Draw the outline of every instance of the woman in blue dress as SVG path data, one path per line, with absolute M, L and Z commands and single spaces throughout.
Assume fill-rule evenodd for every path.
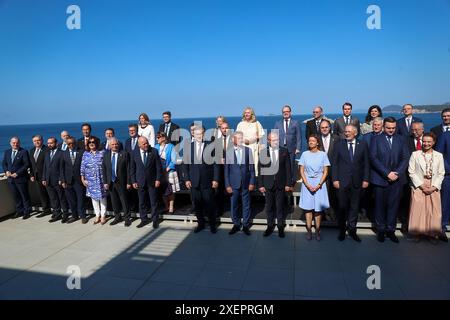
M 326 186 L 323 187 L 328 175 L 328 169 L 330 163 L 326 153 L 320 150 L 320 139 L 317 135 L 313 135 L 308 138 L 308 146 L 309 150 L 303 153 L 299 161 L 299 174 L 302 179 L 302 183 L 300 199 L 300 206 L 306 213 L 307 240 L 312 240 L 312 221 L 314 216 L 315 224 L 316 241 L 321 241 L 320 233 L 321 215 L 325 209 L 329 209 L 329 200 Z
M 81 165 L 81 178 L 82 182 L 86 188 L 86 195 L 91 198 L 96 217 L 94 224 L 101 222 L 102 225 L 106 223 L 106 215 L 107 205 L 106 194 L 102 180 L 103 182 L 102 164 L 104 151 L 99 151 L 100 141 L 97 137 L 90 137 L 88 141 L 88 151 L 84 152 Z

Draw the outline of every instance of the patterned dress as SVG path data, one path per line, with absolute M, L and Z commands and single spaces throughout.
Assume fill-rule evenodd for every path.
M 88 152 L 84 152 L 81 165 L 81 175 L 84 176 L 88 183 L 88 186 L 86 192 L 86 196 L 98 201 L 106 197 L 106 193 L 102 181 L 103 181 L 102 166 L 104 151 L 97 151 L 96 153 Z

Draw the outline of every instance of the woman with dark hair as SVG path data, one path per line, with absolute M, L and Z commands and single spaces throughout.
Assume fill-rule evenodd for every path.
M 302 182 L 299 206 L 305 211 L 306 218 L 307 240 L 312 240 L 312 221 L 314 215 L 315 221 L 316 240 L 321 241 L 320 232 L 321 214 L 330 207 L 328 195 L 326 186 L 324 187 L 328 174 L 330 162 L 326 153 L 320 150 L 320 139 L 315 133 L 308 138 L 308 151 L 303 152 L 299 161 L 299 175 L 302 179 Z
M 138 118 L 138 135 L 147 138 L 148 141 L 151 147 L 155 147 L 155 134 L 154 127 L 150 124 L 150 120 L 149 116 L 145 113 L 141 113 Z
M 409 222 L 409 233 L 418 240 L 423 236 L 430 237 L 433 242 L 436 242 L 442 232 L 441 223 L 442 218 L 440 189 L 445 175 L 444 159 L 442 154 L 433 150 L 436 140 L 436 136 L 432 133 L 423 134 L 422 143 L 422 150 L 413 152 L 410 159 L 408 171 L 411 179 L 411 202 Z
M 372 132 L 373 130 L 372 123 L 373 125 L 373 120 L 378 117 L 382 118 L 382 111 L 379 105 L 372 105 L 368 110 L 367 114 L 365 118 L 365 122 L 361 124 L 361 128 L 360 128 L 362 136 L 363 135 Z
M 93 224 L 97 224 L 101 222 L 102 225 L 106 223 L 106 215 L 107 205 L 106 194 L 103 183 L 103 179 L 102 166 L 104 151 L 99 150 L 100 144 L 99 138 L 91 136 L 88 141 L 88 150 L 83 154 L 80 171 L 82 183 L 86 188 L 86 195 L 91 198 L 96 218 Z
M 167 142 L 167 135 L 163 132 L 158 132 L 156 137 L 157 141 L 155 148 L 158 152 L 160 157 L 163 170 L 163 176 L 164 178 L 160 190 L 163 190 L 163 198 L 166 208 L 169 214 L 174 214 L 174 200 L 175 196 L 174 193 L 180 191 L 179 181 L 175 166 L 176 164 L 176 154 L 175 149 L 173 144 Z

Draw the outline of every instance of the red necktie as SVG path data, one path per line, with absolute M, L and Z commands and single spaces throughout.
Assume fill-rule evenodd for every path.
M 419 139 L 417 139 L 416 148 L 417 151 L 422 150 L 421 140 Z

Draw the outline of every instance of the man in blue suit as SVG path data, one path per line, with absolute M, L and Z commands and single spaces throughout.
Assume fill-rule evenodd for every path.
M 17 137 L 12 137 L 10 141 L 11 148 L 5 152 L 2 166 L 8 180 L 9 186 L 13 194 L 16 205 L 16 212 L 13 218 L 17 218 L 23 215 L 23 219 L 27 219 L 30 217 L 31 209 L 30 198 L 28 190 L 28 169 L 30 166 L 29 156 L 27 151 L 20 147 L 20 139 Z
M 383 129 L 383 119 L 380 117 L 376 117 L 378 118 L 373 119 L 372 126 L 373 131 L 365 134 L 362 136 L 362 140 L 365 141 L 368 147 L 369 148 L 370 148 L 371 142 L 374 137 L 382 133 Z
M 395 235 L 397 214 L 401 198 L 401 191 L 403 186 L 406 182 L 406 172 L 409 161 L 409 153 L 407 144 L 404 138 L 396 134 L 396 120 L 392 117 L 384 118 L 384 132 L 372 139 L 370 150 L 370 160 L 371 164 L 370 181 L 374 186 L 375 200 L 375 219 L 377 231 L 377 241 L 384 242 L 386 234 L 392 242 L 398 243 L 398 239 Z
M 232 195 L 231 200 L 231 208 L 232 220 L 234 225 L 229 233 L 230 235 L 234 234 L 240 230 L 243 223 L 243 231 L 246 235 L 250 235 L 250 218 L 251 214 L 250 205 L 250 194 L 255 188 L 256 179 L 255 176 L 255 166 L 251 150 L 243 145 L 243 133 L 239 131 L 236 131 L 233 137 L 234 148 L 230 149 L 226 156 L 225 171 L 225 186 L 228 193 Z M 240 197 L 242 200 L 242 223 L 241 220 L 241 216 L 238 211 L 238 203 Z
M 131 153 L 139 149 L 138 144 L 138 137 L 139 139 L 138 132 L 138 125 L 136 124 L 130 124 L 128 127 L 129 134 L 129 138 L 125 141 L 125 145 L 124 148 L 130 155 L 131 157 Z
M 139 150 L 133 153 L 130 163 L 131 182 L 134 189 L 138 190 L 139 204 L 139 210 L 141 222 L 136 228 L 141 228 L 148 224 L 151 221 L 153 221 L 153 228 L 158 228 L 159 224 L 159 216 L 157 212 L 157 194 L 156 189 L 160 187 L 162 176 L 162 169 L 161 160 L 156 149 L 152 148 L 145 137 L 140 137 L 138 141 L 139 146 Z M 147 215 L 147 200 L 151 200 L 149 201 L 151 208 L 151 219 L 150 221 Z
M 292 119 L 292 113 L 291 108 L 288 104 L 282 108 L 283 119 L 276 122 L 274 128 L 274 129 L 278 130 L 279 140 L 279 146 L 286 148 L 288 150 L 290 158 L 292 178 L 292 184 L 297 180 L 297 172 L 298 172 L 295 160 L 296 155 L 300 154 L 302 148 L 301 137 L 301 127 L 299 122 Z
M 185 182 L 186 187 L 190 190 L 192 202 L 193 202 L 198 224 L 194 232 L 197 233 L 204 229 L 206 224 L 205 215 L 209 218 L 210 230 L 213 234 L 217 232 L 216 221 L 216 215 L 215 192 L 218 188 L 220 179 L 220 169 L 219 164 L 215 160 L 215 150 L 216 144 L 212 143 L 205 143 L 204 136 L 205 129 L 200 126 L 196 126 L 193 130 L 193 136 L 194 140 L 189 146 L 183 157 Z
M 443 131 L 440 136 L 437 143 L 436 150 L 443 154 L 445 166 L 445 177 L 441 189 L 442 215 L 442 228 L 444 232 L 441 234 L 440 239 L 445 242 L 448 242 L 448 238 L 445 233 L 447 230 L 447 225 L 449 221 L 450 217 L 450 130 L 448 131 Z
M 397 120 L 397 127 L 396 131 L 397 135 L 403 136 L 405 139 L 410 137 L 411 135 L 411 127 L 412 123 L 417 122 L 421 122 L 423 121 L 419 118 L 413 116 L 413 111 L 414 109 L 412 104 L 405 104 L 403 107 L 402 112 L 405 116 Z
M 356 228 L 358 217 L 359 207 L 362 190 L 366 189 L 369 185 L 369 175 L 370 169 L 368 148 L 366 142 L 355 140 L 358 132 L 356 127 L 352 125 L 347 125 L 344 130 L 346 139 L 339 140 L 335 145 L 331 161 L 332 163 L 332 180 L 338 196 L 339 208 L 337 217 L 340 231 L 338 238 L 339 242 L 345 240 L 345 236 L 346 230 L 353 240 L 361 243 L 361 239 L 357 236 Z
M 81 176 L 80 171 L 83 154 L 85 152 L 77 150 L 76 141 L 74 137 L 66 138 L 67 148 L 63 153 L 61 161 L 60 174 L 60 180 L 63 188 L 70 208 L 73 216 L 66 223 L 72 223 L 81 218 L 82 224 L 86 224 L 88 221 L 86 217 L 86 210 L 84 204 L 84 197 L 86 193 L 85 188 L 81 180 Z
M 63 155 L 63 151 L 59 150 L 57 144 L 57 139 L 54 137 L 50 137 L 47 141 L 47 146 L 49 150 L 46 155 L 44 165 L 42 183 L 47 189 L 50 198 L 51 206 L 53 210 L 52 216 L 49 222 L 54 223 L 62 218 L 62 223 L 66 223 L 69 219 L 68 206 L 64 190 L 62 186 L 60 173 Z

